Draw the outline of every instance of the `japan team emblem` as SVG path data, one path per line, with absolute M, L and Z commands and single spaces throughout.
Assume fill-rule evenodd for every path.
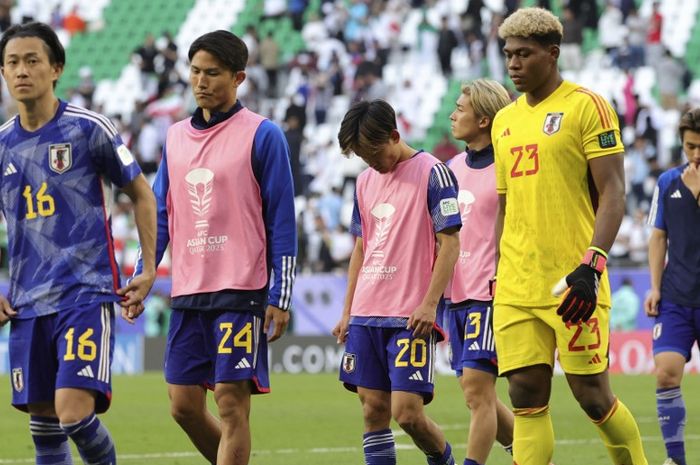
M 59 144 L 53 144 L 49 145 L 49 165 L 51 170 L 59 174 L 66 172 L 72 165 L 72 152 L 70 143 L 63 143 Z
M 356 358 L 355 354 L 348 353 L 344 353 L 343 361 L 342 365 L 343 369 L 346 373 L 351 373 L 355 371 L 356 363 Z
M 22 368 L 12 368 L 12 383 L 15 391 L 19 393 L 23 390 L 24 384 Z
M 559 131 L 561 126 L 561 122 L 563 118 L 563 113 L 559 112 L 551 112 L 546 115 L 543 127 L 543 132 L 548 135 L 551 135 Z

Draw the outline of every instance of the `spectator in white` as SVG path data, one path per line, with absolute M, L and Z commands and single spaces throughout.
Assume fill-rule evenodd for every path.
M 678 109 L 678 102 L 677 98 L 680 93 L 685 90 L 683 87 L 683 79 L 686 69 L 680 61 L 674 57 L 667 48 L 657 65 L 657 81 L 660 97 L 661 106 L 666 110 L 674 109 Z
M 571 9 L 567 7 L 563 11 L 563 17 L 562 24 L 564 29 L 560 50 L 560 57 L 559 62 L 563 70 L 577 70 L 581 69 L 583 60 L 582 56 L 583 30 L 583 25 L 580 19 L 576 18 Z
M 160 159 L 162 144 L 161 136 L 156 126 L 150 117 L 146 116 L 140 129 L 136 146 L 140 166 L 145 175 L 148 175 L 156 172 L 158 167 L 158 163 Z
M 241 40 L 245 43 L 248 49 L 248 65 L 252 63 L 256 63 L 258 61 L 259 45 L 259 40 L 255 26 L 251 25 L 248 25 L 245 30 L 245 33 L 241 36 Z
M 629 195 L 627 197 L 628 211 L 633 211 L 638 208 L 648 209 L 650 200 L 645 191 L 644 185 L 649 173 L 649 169 L 647 160 L 655 155 L 653 147 L 651 147 L 646 139 L 639 135 L 635 139 L 633 146 L 629 148 L 625 156 L 625 177 L 630 183 Z
M 609 58 L 614 65 L 617 65 L 617 54 L 619 47 L 623 45 L 624 31 L 622 17 L 622 13 L 612 1 L 607 0 L 605 9 L 598 22 L 598 36 L 600 46 L 604 48 Z
M 639 297 L 634 289 L 632 281 L 629 277 L 624 277 L 622 281 L 619 289 L 612 294 L 612 305 L 610 315 L 610 328 L 614 331 L 631 331 L 636 329 L 636 319 L 640 309 L 641 302 Z
M 645 47 L 649 25 L 648 19 L 640 16 L 637 9 L 634 6 L 629 12 L 625 22 L 628 31 L 627 40 L 630 51 L 631 61 L 631 68 L 637 68 L 645 65 Z
M 648 261 L 648 244 L 650 232 L 645 223 L 646 215 L 645 211 L 641 209 L 636 209 L 633 215 L 633 220 L 630 232 L 630 241 L 629 245 L 630 251 L 630 260 L 637 266 L 645 265 Z

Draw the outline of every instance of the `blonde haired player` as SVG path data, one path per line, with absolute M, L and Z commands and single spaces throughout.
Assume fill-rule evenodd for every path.
M 556 66 L 563 29 L 558 19 L 545 9 L 525 7 L 507 18 L 498 31 L 505 42 L 504 50 L 508 72 L 516 89 L 524 94 L 496 115 L 491 133 L 496 159 L 496 182 L 499 200 L 500 257 L 498 267 L 498 291 L 495 296 L 494 327 L 500 373 L 509 379 L 509 392 L 515 413 L 514 460 L 518 465 L 546 465 L 553 455 L 554 435 L 548 407 L 555 348 L 573 395 L 597 429 L 615 465 L 646 465 L 638 427 L 628 408 L 612 393 L 608 376 L 610 290 L 605 266 L 607 253 L 617 233 L 624 211 L 623 146 L 615 113 L 605 99 L 590 90 L 562 79 Z
M 450 160 L 448 164 L 457 179 L 459 187 L 459 206 L 463 224 L 460 234 L 460 255 L 448 290 L 452 302 L 448 314 L 449 339 L 451 351 L 451 364 L 459 379 L 467 405 L 471 411 L 468 441 L 464 465 L 485 465 L 492 446 L 496 439 L 511 453 L 513 436 L 513 413 L 497 398 L 495 385 L 498 369 L 493 333 L 493 302 L 492 281 L 496 268 L 496 248 L 495 227 L 498 198 L 496 191 L 494 156 L 491 140 L 491 126 L 496 113 L 511 102 L 508 92 L 496 80 L 478 79 L 464 85 L 450 117 L 452 136 L 467 144 L 467 149 Z

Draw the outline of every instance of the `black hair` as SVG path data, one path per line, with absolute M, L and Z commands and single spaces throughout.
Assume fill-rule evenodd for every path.
M 198 51 L 203 50 L 213 55 L 222 65 L 233 73 L 244 70 L 248 59 L 248 50 L 246 44 L 238 37 L 229 31 L 221 30 L 211 32 L 207 33 L 197 38 L 191 45 L 188 53 L 188 57 L 191 63 L 194 56 Z
M 53 29 L 45 23 L 37 22 L 31 22 L 24 24 L 17 24 L 12 26 L 5 31 L 0 39 L 0 57 L 4 67 L 4 55 L 6 47 L 10 40 L 17 38 L 28 38 L 35 37 L 39 39 L 43 42 L 51 65 L 58 65 L 62 68 L 65 64 L 65 50 Z M 53 86 L 56 87 L 57 81 L 54 81 Z

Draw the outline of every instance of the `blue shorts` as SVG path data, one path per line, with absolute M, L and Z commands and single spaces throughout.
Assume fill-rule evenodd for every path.
M 448 315 L 450 354 L 451 367 L 456 373 L 458 377 L 462 375 L 463 368 L 471 368 L 498 375 L 498 369 L 493 330 L 493 307 L 489 303 L 481 303 L 475 304 L 470 304 L 463 306 L 453 306 Z
M 361 387 L 389 392 L 398 391 L 414 392 L 423 396 L 424 404 L 429 403 L 433 397 L 435 347 L 440 334 L 435 330 L 428 338 L 417 338 L 412 335 L 412 329 L 355 325 L 351 324 L 340 369 L 340 379 L 348 390 L 357 392 L 357 387 Z
M 12 386 L 13 392 L 12 405 L 21 410 L 27 411 L 27 405 L 40 402 L 53 402 L 58 388 L 76 388 L 97 392 L 95 413 L 102 413 L 108 410 L 111 400 L 111 361 L 114 348 L 114 303 L 108 302 L 60 312 L 30 319 L 15 319 L 11 321 L 9 348 Z
M 683 306 L 661 300 L 658 307 L 659 314 L 655 319 L 655 324 L 653 328 L 653 351 L 654 355 L 664 352 L 677 352 L 684 356 L 688 362 L 691 357 L 691 350 L 693 345 L 696 341 L 700 341 L 700 308 Z
M 165 355 L 165 379 L 169 384 L 184 385 L 201 385 L 211 389 L 217 383 L 247 380 L 251 380 L 254 394 L 270 392 L 267 347 L 267 339 L 263 331 L 262 318 L 251 312 L 216 310 L 206 311 L 174 309 L 171 315 Z

